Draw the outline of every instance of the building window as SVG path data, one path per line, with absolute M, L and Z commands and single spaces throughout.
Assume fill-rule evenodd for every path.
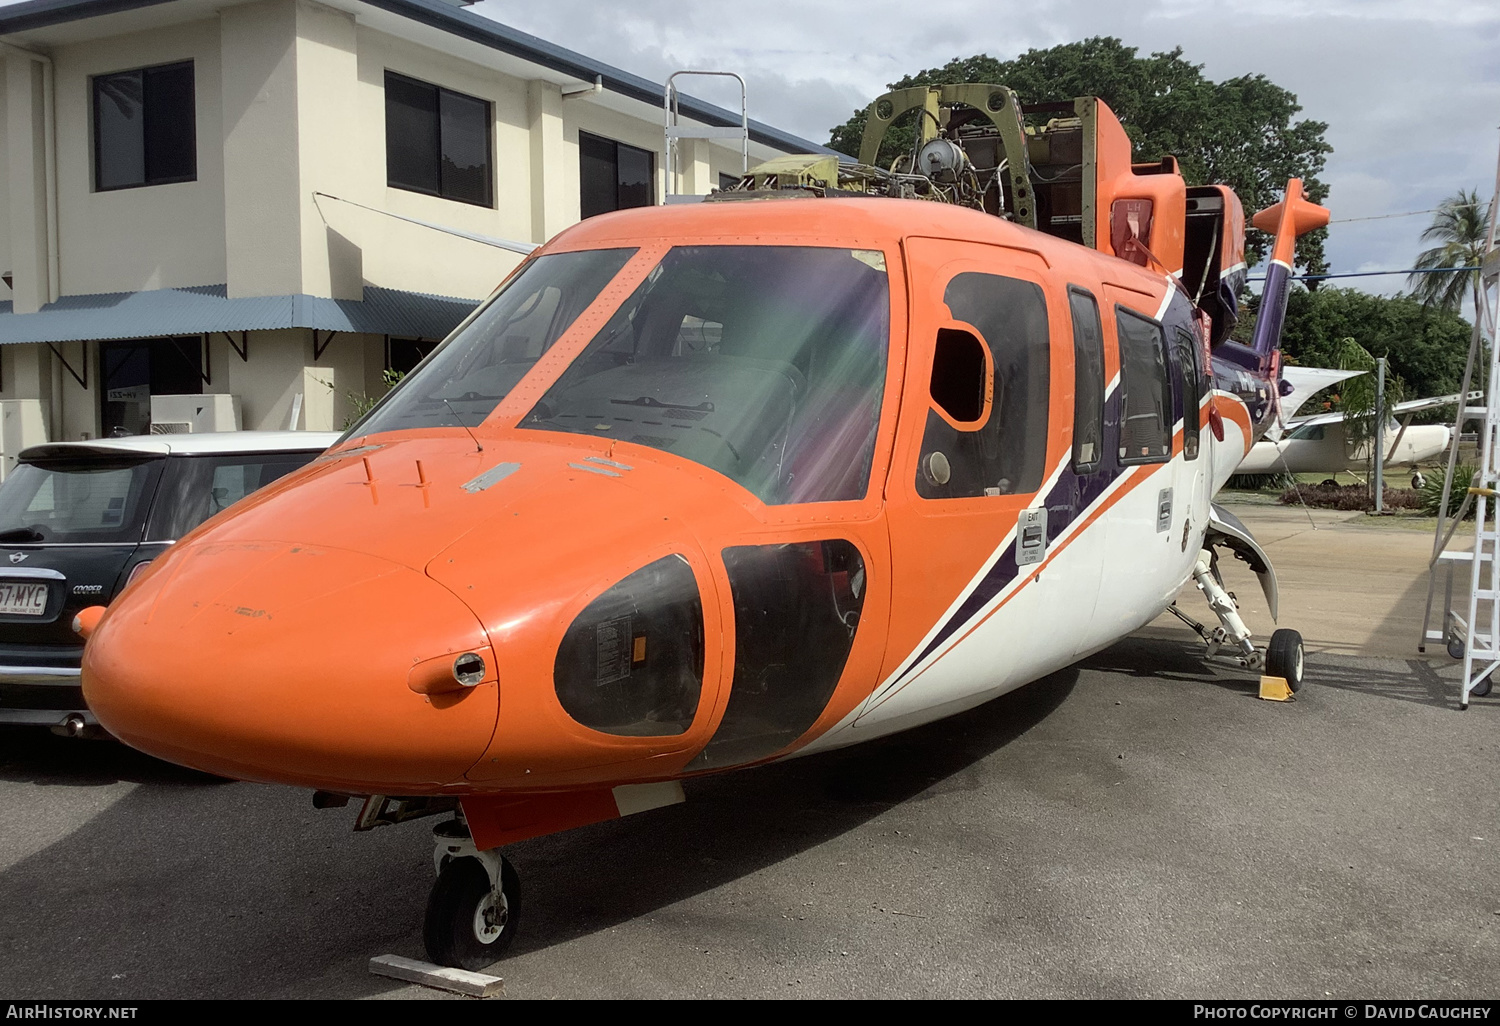
M 439 343 L 420 339 L 402 338 L 389 338 L 387 344 L 386 369 L 404 375 L 414 369 L 418 363 L 434 350 Z
M 95 188 L 99 191 L 196 180 L 196 142 L 193 62 L 180 63 L 99 76 L 92 79 L 94 132 Z
M 151 426 L 151 400 L 152 396 L 202 393 L 203 380 L 202 336 L 100 342 L 99 354 L 103 383 L 100 393 L 102 431 L 105 436 L 147 434 Z
M 654 176 L 654 153 L 580 131 L 581 218 L 585 218 L 615 210 L 652 205 L 655 201 Z
M 389 186 L 487 207 L 492 205 L 491 106 L 485 101 L 387 71 L 385 75 L 387 168 Z

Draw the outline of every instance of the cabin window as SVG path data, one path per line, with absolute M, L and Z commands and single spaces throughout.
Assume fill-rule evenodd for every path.
M 99 76 L 92 79 L 95 189 L 101 191 L 196 180 L 196 153 L 194 67 L 191 61 Z
M 879 250 L 770 246 L 688 246 L 673 248 L 518 425 L 523 428 L 595 436 L 647 447 L 705 466 L 742 486 L 769 505 L 862 499 L 868 489 L 884 388 L 889 329 L 889 291 L 884 254 Z
M 482 422 L 634 255 L 635 249 L 611 249 L 552 254 L 533 259 L 449 337 L 418 370 L 406 377 L 364 418 L 352 427 L 349 436 L 420 427 L 475 426 Z
M 930 499 L 993 496 L 1034 492 L 1045 478 L 1050 372 L 1050 336 L 1045 297 L 1039 285 L 1019 279 L 968 271 L 952 278 L 943 297 L 953 319 L 976 328 L 989 350 L 992 379 L 989 415 L 976 423 L 953 426 L 934 409 L 929 409 L 916 479 L 917 494 Z M 982 387 L 983 377 L 972 358 L 967 361 L 969 403 L 975 387 Z M 938 361 L 948 361 L 947 353 L 957 351 L 940 343 L 934 369 L 934 381 L 939 377 Z M 934 404 L 944 405 L 936 391 Z
M 580 217 L 585 218 L 612 211 L 655 204 L 654 154 L 649 151 L 584 132 L 579 132 L 580 171 Z
M 1119 453 L 1121 464 L 1165 463 L 1170 457 L 1172 429 L 1170 395 L 1162 329 L 1156 322 L 1117 305 L 1116 317 L 1121 355 L 1123 415 Z
M 492 206 L 491 109 L 489 102 L 387 71 L 385 75 L 387 168 L 389 186 L 485 207 Z
M 1104 362 L 1103 335 L 1098 306 L 1092 294 L 1078 287 L 1071 287 L 1069 291 L 1070 310 L 1073 324 L 1075 373 L 1073 443 L 1073 465 L 1075 472 L 1084 473 L 1098 469 L 1103 448 L 1104 394 Z
M 568 627 L 554 661 L 554 688 L 560 704 L 571 717 L 596 731 L 621 736 L 668 736 L 686 733 L 696 715 L 704 671 L 704 632 L 702 602 L 694 574 L 685 557 L 671 554 L 631 574 L 590 603 Z
M 832 540 L 726 548 L 722 553 L 734 607 L 734 671 L 728 703 L 713 737 L 686 769 L 697 770 L 742 764 L 769 756 L 793 742 L 815 724 L 831 700 L 852 649 L 866 592 L 866 570 L 858 549 L 847 540 Z
M 1193 333 L 1177 327 L 1175 334 L 1182 411 L 1184 459 L 1195 460 L 1199 453 L 1201 428 L 1200 403 L 1202 396 L 1201 375 L 1198 369 L 1199 343 Z
M 990 384 L 984 344 L 972 334 L 962 330 L 947 328 L 938 330 L 929 392 L 933 402 L 954 421 L 980 426 L 989 396 Z

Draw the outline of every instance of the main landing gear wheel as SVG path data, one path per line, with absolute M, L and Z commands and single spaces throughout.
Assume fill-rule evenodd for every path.
M 477 857 L 454 858 L 442 868 L 430 894 L 424 924 L 424 943 L 429 958 L 433 963 L 476 971 L 486 968 L 501 958 L 515 936 L 520 915 L 520 893 L 518 876 L 510 863 L 501 857 L 499 888 L 493 886 L 488 870 Z
M 1300 691 L 1303 683 L 1304 663 L 1304 651 L 1303 640 L 1299 632 L 1289 629 L 1279 629 L 1272 634 L 1266 652 L 1265 663 L 1267 675 L 1284 678 L 1292 692 Z

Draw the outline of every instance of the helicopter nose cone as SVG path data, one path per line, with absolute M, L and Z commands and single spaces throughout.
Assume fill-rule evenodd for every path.
M 84 697 L 105 728 L 124 742 L 155 756 L 220 775 L 357 793 L 432 794 L 459 780 L 484 750 L 494 730 L 499 702 L 495 655 L 477 618 L 451 591 L 410 567 L 362 553 L 328 547 L 237 541 L 182 543 L 112 605 L 89 639 L 83 666 Z

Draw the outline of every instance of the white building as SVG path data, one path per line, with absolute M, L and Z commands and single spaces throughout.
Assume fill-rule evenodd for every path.
M 37 0 L 0 9 L 0 281 L 0 448 L 12 454 L 19 441 L 89 437 L 148 426 L 152 395 L 214 393 L 238 397 L 201 404 L 237 412 L 243 428 L 338 429 L 352 413 L 350 394 L 380 395 L 384 368 L 404 369 L 450 330 L 521 258 L 469 236 L 540 243 L 589 213 L 661 201 L 665 191 L 661 86 L 438 0 Z M 738 138 L 683 140 L 672 192 L 702 195 L 742 168 Z M 750 161 L 824 148 L 751 121 Z M 683 97 L 684 124 L 737 128 L 741 114 Z

